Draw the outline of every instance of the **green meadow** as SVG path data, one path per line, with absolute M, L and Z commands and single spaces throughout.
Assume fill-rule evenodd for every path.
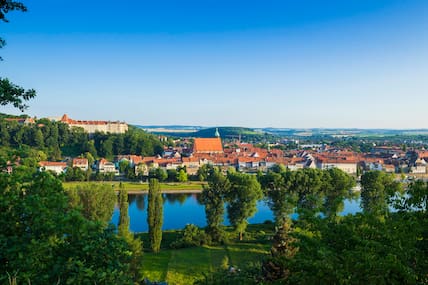
M 170 249 L 169 244 L 180 236 L 181 231 L 165 231 L 163 235 L 162 247 L 160 253 L 145 252 L 142 271 L 144 276 L 151 281 L 166 281 L 172 285 L 193 284 L 193 282 L 199 279 L 204 279 L 205 275 L 221 269 L 226 259 L 228 260 L 228 265 L 237 268 L 241 268 L 251 264 L 258 263 L 269 254 L 271 245 L 271 238 L 273 234 L 273 225 L 259 224 L 261 225 L 249 225 L 248 230 L 248 234 L 245 240 L 240 242 L 236 241 L 232 241 L 226 245 L 206 246 L 195 247 L 180 249 Z M 148 244 L 147 233 L 139 234 L 146 248 Z

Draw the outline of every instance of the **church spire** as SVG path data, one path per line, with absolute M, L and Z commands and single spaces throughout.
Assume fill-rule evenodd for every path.
M 215 137 L 219 138 L 220 136 L 218 129 L 219 128 L 216 128 Z

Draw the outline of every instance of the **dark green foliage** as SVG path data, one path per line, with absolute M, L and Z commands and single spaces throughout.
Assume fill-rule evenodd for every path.
M 411 183 L 405 193 L 408 197 L 404 199 L 404 209 L 409 210 L 417 210 L 423 213 L 428 214 L 428 183 L 421 180 L 416 181 Z
M 392 197 L 402 190 L 402 185 L 399 183 L 394 181 L 394 177 L 393 176 L 380 171 L 370 171 L 363 174 L 361 178 L 361 184 L 362 188 L 361 193 L 361 206 L 364 211 L 365 212 L 374 216 L 382 218 L 389 214 L 388 203 Z
M 243 240 L 243 233 L 244 233 L 248 223 L 247 219 L 251 217 L 256 213 L 257 209 L 256 207 L 257 201 L 261 199 L 263 195 L 260 185 L 255 176 L 247 174 L 232 172 L 227 177 L 230 183 L 230 188 L 226 196 L 228 204 L 227 207 L 228 216 L 230 223 L 234 226 L 235 230 L 239 235 L 239 240 Z
M 157 179 L 151 178 L 149 181 L 148 206 L 148 212 L 147 219 L 149 230 L 150 245 L 153 252 L 159 252 L 162 239 L 163 210 L 163 199 L 161 194 L 159 182 Z
M 206 233 L 211 237 L 212 242 L 224 242 L 226 236 L 223 227 L 225 195 L 229 192 L 230 184 L 227 178 L 216 168 L 209 177 L 209 181 L 208 186 L 204 185 L 202 193 L 200 199 L 201 203 L 205 206 L 205 211 L 207 223 Z
M 422 182 L 416 182 L 410 185 L 407 193 L 399 203 L 400 212 L 388 214 L 388 208 L 394 202 L 391 198 L 401 190 L 401 185 L 393 181 L 392 177 L 384 173 L 376 172 L 367 172 L 363 178 L 362 204 L 365 209 L 363 213 L 345 216 L 340 219 L 333 218 L 340 209 L 339 196 L 347 197 L 347 190 L 354 182 L 337 170 L 326 170 L 322 179 L 323 188 L 326 196 L 324 208 L 327 218 L 316 216 L 302 216 L 290 227 L 286 231 L 279 229 L 274 239 L 271 257 L 264 261 L 262 271 L 265 282 L 271 281 L 276 284 L 427 284 L 428 263 L 426 259 L 428 248 L 427 239 L 428 235 L 426 215 L 424 209 L 427 195 L 426 184 Z M 275 189 L 274 185 L 282 185 L 281 178 L 271 174 L 262 178 L 264 187 Z
M 118 235 L 124 239 L 127 243 L 130 249 L 131 258 L 130 261 L 130 272 L 134 280 L 141 280 L 142 278 L 141 271 L 143 251 L 141 239 L 134 237 L 134 234 L 130 232 L 129 228 L 129 224 L 130 220 L 128 213 L 128 195 L 127 191 L 121 187 L 119 191 L 119 198 L 118 200 L 120 213 L 118 229 Z
M 178 239 L 172 243 L 170 245 L 171 248 L 176 249 L 181 248 L 185 248 L 199 246 L 210 243 L 210 240 L 203 230 L 200 229 L 196 226 L 192 224 L 187 224 L 184 229 L 182 236 Z
M 297 195 L 295 191 L 291 188 L 291 172 L 286 170 L 285 168 L 277 168 L 276 171 L 270 171 L 265 175 L 259 177 L 259 180 L 263 188 L 268 199 L 268 204 L 274 215 L 276 225 L 280 226 L 286 221 L 290 219 L 290 214 L 292 214 L 296 206 L 297 202 Z
M 110 134 L 96 133 L 93 137 L 93 139 L 89 139 L 89 135 L 80 128 L 72 127 L 60 122 L 55 122 L 45 119 L 38 120 L 37 124 L 23 125 L 13 122 L 0 119 L 0 147 L 11 146 L 16 148 L 25 146 L 29 146 L 46 152 L 50 160 L 57 160 L 61 159 L 62 155 L 69 156 L 79 156 L 83 154 L 90 154 L 92 158 L 104 157 L 108 159 L 112 159 L 114 155 L 123 154 L 150 155 L 158 154 L 162 152 L 162 144 L 153 136 L 131 126 L 126 134 Z M 114 146 L 122 142 L 126 143 L 122 147 L 116 149 Z
M 214 171 L 214 167 L 210 164 L 203 164 L 203 165 L 199 167 L 196 175 L 197 175 L 199 181 L 207 181 L 209 177 L 213 172 Z
M 12 279 L 19 284 L 90 284 L 98 283 L 105 284 L 131 284 L 132 280 L 129 273 L 129 248 L 123 240 L 117 237 L 113 228 L 106 228 L 98 222 L 91 222 L 84 218 L 80 213 L 69 207 L 68 200 L 62 188 L 60 180 L 47 173 L 30 174 L 16 176 L 15 171 L 11 176 L 0 172 L 0 225 L 1 229 L 0 238 L 0 284 L 7 284 L 9 272 Z
M 167 172 L 167 181 L 170 182 L 177 182 L 177 170 L 175 169 L 168 169 Z
M 339 213 L 343 211 L 344 207 L 344 200 L 352 197 L 352 187 L 355 186 L 355 179 L 343 171 L 337 168 L 332 168 L 324 171 L 323 182 L 323 188 L 325 199 L 322 210 L 326 217 L 333 220 L 337 220 L 339 217 Z
M 426 273 L 428 269 L 426 259 L 427 250 L 418 246 L 418 240 L 423 239 L 426 222 L 413 216 L 412 212 L 404 215 L 392 214 L 383 221 L 373 219 L 370 215 L 360 214 L 345 217 L 340 223 L 320 219 L 312 226 L 312 230 L 296 230 L 294 234 L 298 241 L 294 245 L 300 249 L 293 258 L 281 258 L 281 267 L 288 270 L 288 274 L 281 284 L 426 284 L 427 280 Z
M 0 105 L 6 105 L 10 104 L 14 107 L 22 111 L 23 111 L 29 107 L 24 102 L 36 97 L 36 92 L 32 89 L 26 90 L 23 88 L 10 82 L 9 79 L 0 77 Z M 8 22 L 6 14 L 12 11 L 20 11 L 24 12 L 28 9 L 20 2 L 9 0 L 2 0 L 0 3 L 0 21 L 4 22 Z M 4 47 L 6 43 L 5 40 L 0 37 L 0 48 Z M 0 61 L 3 60 L 0 55 Z
M 83 181 L 88 180 L 88 173 L 86 173 L 91 171 L 89 170 L 85 172 L 81 168 L 77 167 L 72 167 L 74 168 L 68 167 L 66 170 L 65 175 L 64 177 L 65 181 Z
M 117 200 L 116 194 L 113 188 L 109 185 L 92 183 L 93 184 L 84 184 L 77 186 L 74 188 L 69 189 L 67 193 L 69 197 L 71 207 L 80 209 L 84 217 L 88 219 L 94 221 L 98 221 L 107 224 L 110 220 L 112 216 L 115 204 Z
M 26 12 L 27 10 L 26 6 L 22 3 L 17 1 L 8 0 L 4 0 L 0 2 L 0 20 L 4 22 L 8 22 L 8 19 L 6 18 L 6 14 L 12 11 L 19 11 Z
M 5 105 L 12 104 L 16 108 L 23 111 L 29 107 L 22 101 L 27 101 L 36 96 L 36 93 L 34 89 L 27 90 L 12 83 L 7 79 L 0 78 L 0 105 Z
M 158 168 L 151 168 L 149 171 L 149 178 L 153 178 L 159 180 L 161 182 L 165 181 L 168 177 L 167 171 L 161 168 L 157 167 Z

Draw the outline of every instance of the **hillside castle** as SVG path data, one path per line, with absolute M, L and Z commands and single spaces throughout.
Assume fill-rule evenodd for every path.
M 113 121 L 93 121 L 75 120 L 70 118 L 64 113 L 60 121 L 72 127 L 79 127 L 83 129 L 90 134 L 92 134 L 96 132 L 100 132 L 116 134 L 124 133 L 128 130 L 128 126 L 125 122 Z

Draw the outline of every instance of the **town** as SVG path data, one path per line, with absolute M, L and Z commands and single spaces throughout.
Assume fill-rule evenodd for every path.
M 130 179 L 139 180 L 149 176 L 149 172 L 158 169 L 176 177 L 175 171 L 184 170 L 187 176 L 192 177 L 197 181 L 200 168 L 206 165 L 217 167 L 226 172 L 230 167 L 242 172 L 249 173 L 266 172 L 275 165 L 282 165 L 291 170 L 306 168 L 315 168 L 322 169 L 337 168 L 351 175 L 359 176 L 365 171 L 378 170 L 398 174 L 403 178 L 424 178 L 427 173 L 428 150 L 423 147 L 412 148 L 401 145 L 377 146 L 374 142 L 368 152 L 357 152 L 347 147 L 340 147 L 314 141 L 310 144 L 299 144 L 298 140 L 293 141 L 295 148 L 284 150 L 285 146 L 289 145 L 290 138 L 284 137 L 277 137 L 274 142 L 265 142 L 263 148 L 236 138 L 223 140 L 217 127 L 211 138 L 174 138 L 170 146 L 164 145 L 162 153 L 150 156 L 142 156 L 136 153 L 122 154 L 114 154 L 112 160 L 102 157 L 90 160 L 82 154 L 78 157 L 64 157 L 60 160 L 54 161 L 39 161 L 40 171 L 52 171 L 58 175 L 63 174 L 68 170 L 78 168 L 84 172 L 88 171 L 105 175 L 111 179 Z M 128 131 L 128 124 L 120 122 L 72 120 L 66 114 L 59 119 L 51 118 L 51 120 L 66 124 L 71 128 L 82 128 L 89 137 L 95 133 L 122 134 Z M 5 118 L 6 123 L 16 121 L 23 125 L 35 124 L 35 120 L 31 118 Z M 157 136 L 158 141 L 166 141 L 166 136 Z M 165 175 L 158 175 L 162 180 Z

